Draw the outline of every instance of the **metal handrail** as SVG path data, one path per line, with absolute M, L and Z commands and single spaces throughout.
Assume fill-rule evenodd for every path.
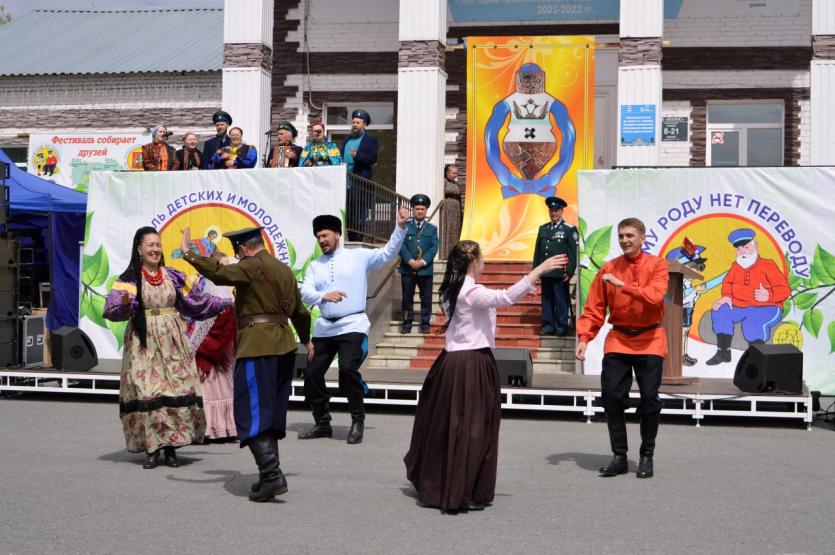
M 386 243 L 396 222 L 397 212 L 400 206 L 410 207 L 410 202 L 408 198 L 380 184 L 349 172 L 348 176 L 346 206 L 346 226 L 349 240 L 376 243 Z

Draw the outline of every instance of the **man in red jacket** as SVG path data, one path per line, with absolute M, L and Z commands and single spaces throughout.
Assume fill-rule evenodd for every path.
M 641 416 L 640 428 L 642 440 L 637 478 L 653 477 L 653 456 L 662 405 L 658 393 L 661 384 L 664 358 L 667 354 L 667 343 L 662 323 L 664 312 L 664 299 L 668 284 L 667 263 L 659 257 L 643 253 L 642 248 L 645 238 L 645 225 L 637 218 L 628 218 L 618 223 L 618 239 L 623 255 L 605 263 L 592 282 L 584 310 L 576 325 L 578 340 L 575 353 L 578 360 L 584 360 L 588 342 L 594 339 L 605 321 L 607 308 L 612 328 L 605 338 L 601 377 L 602 400 L 607 419 L 611 448 L 614 455 L 610 464 L 600 469 L 600 476 L 608 477 L 626 473 L 628 469 L 627 454 L 627 436 L 624 412 L 628 407 L 633 370 L 637 380 L 641 398 L 637 413 Z

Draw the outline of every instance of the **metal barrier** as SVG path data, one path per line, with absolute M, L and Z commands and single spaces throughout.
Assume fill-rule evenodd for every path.
M 397 211 L 400 206 L 404 206 L 410 209 L 409 199 L 387 188 L 380 184 L 355 174 L 349 173 L 347 178 L 346 225 L 349 240 L 380 244 L 385 244 L 389 239 L 396 223 Z

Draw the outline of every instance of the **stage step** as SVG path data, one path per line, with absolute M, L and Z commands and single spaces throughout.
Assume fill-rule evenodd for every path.
M 392 326 L 389 331 L 384 333 L 383 338 L 383 343 L 388 343 L 411 346 L 429 345 L 438 346 L 442 346 L 446 343 L 444 335 L 435 333 L 425 334 L 420 333 L 419 327 L 413 327 L 411 334 L 400 334 L 397 326 Z M 573 352 L 575 345 L 575 341 L 573 337 L 553 337 L 555 336 L 541 337 L 537 337 L 539 343 L 535 346 L 542 347 L 562 349 Z M 502 335 L 499 340 L 526 339 L 530 338 L 526 336 Z M 508 346 L 506 345 L 496 345 L 499 346 Z
M 437 357 L 435 356 L 420 356 L 410 357 L 397 354 L 399 355 L 372 355 L 367 358 L 365 365 L 370 368 L 385 368 L 400 369 L 409 368 L 417 370 L 424 370 L 429 369 Z M 573 359 L 569 361 L 561 360 L 544 360 L 534 359 L 533 362 L 534 373 L 539 374 L 575 374 L 575 364 Z
M 444 342 L 429 344 L 409 344 L 385 341 L 377 344 L 376 355 L 385 356 L 400 356 L 419 357 L 423 356 L 436 357 L 444 348 Z M 518 342 L 508 339 L 497 339 L 495 347 L 518 348 L 528 348 L 534 360 L 549 361 L 571 361 L 575 358 L 573 349 L 560 346 L 548 347 L 533 345 L 523 342 Z

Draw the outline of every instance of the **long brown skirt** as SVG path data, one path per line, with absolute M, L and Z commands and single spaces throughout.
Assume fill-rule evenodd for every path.
M 409 450 L 404 459 L 408 479 L 416 488 L 419 499 L 426 504 L 446 510 L 457 510 L 471 501 L 485 503 L 492 502 L 495 490 L 501 405 L 498 370 L 491 349 L 485 349 L 449 352 L 444 350 L 435 361 L 423 384 L 417 408 Z

